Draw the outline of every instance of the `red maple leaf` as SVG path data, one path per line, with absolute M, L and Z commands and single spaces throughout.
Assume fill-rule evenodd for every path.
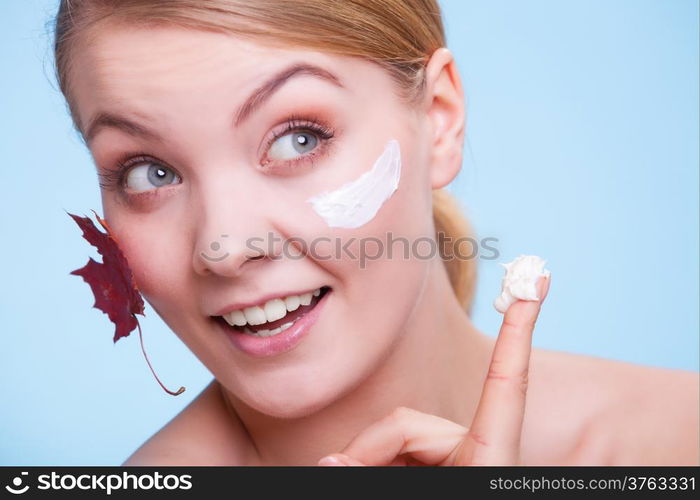
M 90 258 L 87 264 L 82 268 L 73 271 L 69 274 L 81 276 L 91 288 L 95 299 L 94 307 L 103 311 L 115 325 L 114 343 L 123 337 L 127 337 L 139 324 L 134 314 L 144 315 L 144 303 L 140 293 L 133 282 L 133 276 L 126 259 L 117 244 L 115 239 L 110 235 L 106 222 L 95 213 L 96 218 L 108 233 L 103 232 L 98 229 L 90 218 L 77 216 L 69 213 L 81 229 L 86 240 L 96 248 L 103 258 L 102 264 Z
M 90 258 L 85 266 L 70 273 L 81 277 L 91 287 L 95 300 L 94 307 L 104 312 L 115 325 L 114 343 L 122 337 L 127 337 L 134 329 L 138 328 L 141 347 L 145 358 L 154 376 L 163 389 L 170 394 L 177 395 L 183 392 L 186 388 L 182 387 L 176 392 L 170 391 L 161 382 L 154 371 L 143 345 L 143 339 L 141 329 L 136 314 L 144 315 L 144 303 L 141 295 L 133 280 L 133 274 L 124 255 L 119 247 L 106 222 L 93 210 L 98 221 L 106 232 L 100 231 L 90 218 L 78 216 L 68 213 L 82 230 L 83 236 L 102 256 L 102 264 Z

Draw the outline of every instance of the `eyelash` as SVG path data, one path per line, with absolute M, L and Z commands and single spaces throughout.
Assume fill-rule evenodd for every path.
M 283 129 L 272 132 L 271 138 L 266 141 L 264 149 L 265 155 L 275 141 L 291 132 L 297 131 L 302 132 L 313 132 L 319 139 L 319 145 L 311 152 L 291 160 L 283 160 L 288 168 L 297 168 L 304 162 L 313 162 L 314 158 L 323 152 L 323 148 L 334 136 L 334 131 L 321 120 L 316 117 L 304 117 L 296 115 L 291 115 L 285 120 Z M 125 154 L 118 158 L 114 167 L 98 174 L 101 188 L 108 190 L 120 189 L 123 193 L 126 183 L 126 178 L 130 168 L 135 165 L 147 162 L 158 164 L 174 170 L 166 164 L 153 158 L 144 152 L 138 151 Z M 128 195 L 130 196 L 153 196 L 158 188 L 141 193 Z M 265 166 L 274 161 L 266 158 L 261 162 Z
M 115 163 L 114 167 L 98 174 L 100 179 L 100 185 L 103 189 L 110 190 L 117 188 L 122 189 L 125 185 L 126 175 L 130 167 L 135 164 L 146 162 L 156 162 L 145 153 L 141 152 L 130 152 L 120 157 Z
M 299 166 L 302 162 L 311 162 L 318 155 L 322 153 L 324 147 L 334 136 L 334 131 L 328 126 L 322 123 L 324 121 L 314 117 L 305 118 L 297 115 L 292 115 L 286 119 L 283 130 L 273 131 L 272 136 L 265 144 L 264 150 L 267 152 L 275 141 L 291 132 L 297 131 L 302 132 L 312 132 L 320 139 L 319 144 L 312 152 L 303 155 L 295 159 L 284 161 L 288 167 L 294 168 Z M 265 166 L 273 161 L 265 158 L 262 163 Z

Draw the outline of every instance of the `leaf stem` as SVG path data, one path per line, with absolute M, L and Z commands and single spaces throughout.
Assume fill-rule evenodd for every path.
M 140 343 L 143 354 L 152 373 L 156 380 L 163 389 L 166 392 L 171 395 L 176 396 L 184 392 L 186 388 L 182 386 L 175 392 L 167 389 L 158 377 L 152 366 L 147 354 L 144 346 L 142 332 L 138 319 L 134 316 L 135 320 L 136 319 L 139 336 Z

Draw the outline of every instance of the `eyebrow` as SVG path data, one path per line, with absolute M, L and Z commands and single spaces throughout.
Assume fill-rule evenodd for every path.
M 238 127 L 257 109 L 270 99 L 274 93 L 292 78 L 305 75 L 312 76 L 326 81 L 340 88 L 345 88 L 340 80 L 332 73 L 318 66 L 305 63 L 296 63 L 277 73 L 256 89 L 251 94 L 239 108 L 235 114 L 234 126 Z M 88 144 L 102 128 L 112 128 L 120 130 L 131 136 L 140 137 L 162 142 L 162 138 L 158 133 L 143 125 L 126 117 L 103 111 L 97 113 L 87 127 L 85 137 Z
M 94 117 L 87 128 L 85 139 L 87 143 L 90 143 L 94 137 L 101 129 L 110 128 L 117 129 L 135 137 L 141 137 L 157 141 L 162 141 L 160 135 L 148 128 L 128 118 L 106 112 L 99 112 Z

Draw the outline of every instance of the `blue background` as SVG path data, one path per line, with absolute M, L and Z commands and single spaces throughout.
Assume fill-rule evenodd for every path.
M 497 237 L 501 259 L 481 262 L 474 320 L 479 329 L 495 336 L 502 320 L 490 303 L 498 294 L 502 270 L 497 263 L 529 252 L 546 258 L 554 280 L 533 341 L 535 346 L 664 367 L 698 370 L 698 3 L 692 0 L 470 1 L 442 1 L 450 46 L 458 59 L 468 105 L 468 129 L 463 172 L 450 188 L 459 195 L 481 237 Z M 55 12 L 56 0 L 9 0 L 0 6 L 0 149 L 4 161 L 0 170 L 0 260 L 3 264 L 0 293 L 0 464 L 117 464 L 196 396 L 212 377 L 148 306 L 143 326 L 147 350 L 161 378 L 171 387 L 186 385 L 187 393 L 175 398 L 166 395 L 154 381 L 142 357 L 136 335 L 112 344 L 113 326 L 99 310 L 89 308 L 93 301 L 88 285 L 68 273 L 96 254 L 63 210 L 85 215 L 102 208 L 92 160 L 72 129 L 65 106 L 53 80 L 50 40 L 44 24 Z

